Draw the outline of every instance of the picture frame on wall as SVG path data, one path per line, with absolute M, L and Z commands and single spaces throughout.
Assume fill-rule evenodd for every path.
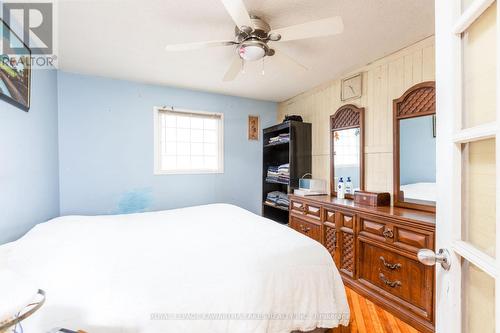
M 259 116 L 252 115 L 248 115 L 248 140 L 259 140 Z
M 432 115 L 432 124 L 433 138 L 436 138 L 436 115 L 434 115 L 436 114 Z
M 0 99 L 17 107 L 24 111 L 28 112 L 30 108 L 31 90 L 31 49 L 11 29 L 4 21 L 0 19 L 0 38 L 2 38 L 0 46 L 7 45 L 6 43 L 10 43 L 10 45 L 14 45 L 15 54 L 5 54 L 2 46 L 0 58 Z

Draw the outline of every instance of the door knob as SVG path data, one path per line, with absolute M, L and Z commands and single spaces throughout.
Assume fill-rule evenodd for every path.
M 451 264 L 449 252 L 445 249 L 440 249 L 437 254 L 433 251 L 429 249 L 422 249 L 418 251 L 417 256 L 418 260 L 423 264 L 427 266 L 433 266 L 437 263 L 440 263 L 443 269 L 448 270 L 450 269 Z

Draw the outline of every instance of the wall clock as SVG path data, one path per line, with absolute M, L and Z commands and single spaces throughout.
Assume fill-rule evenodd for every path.
M 362 74 L 360 73 L 355 75 L 342 79 L 341 84 L 341 101 L 345 101 L 356 98 L 360 98 L 362 95 Z

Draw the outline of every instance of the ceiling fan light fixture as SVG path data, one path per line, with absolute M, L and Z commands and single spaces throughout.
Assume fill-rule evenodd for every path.
M 238 49 L 238 53 L 240 57 L 246 61 L 255 61 L 261 59 L 266 55 L 266 51 L 265 50 L 261 45 L 255 44 L 251 44 L 249 45 L 243 45 Z

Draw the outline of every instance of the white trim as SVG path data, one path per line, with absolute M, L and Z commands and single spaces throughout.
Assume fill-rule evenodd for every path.
M 463 319 L 467 314 L 463 314 L 462 269 L 462 262 L 469 262 L 495 279 L 496 332 L 500 333 L 500 279 L 497 278 L 500 273 L 500 217 L 500 184 L 496 182 L 496 254 L 495 259 L 463 239 L 465 238 L 462 232 L 463 222 L 462 199 L 463 185 L 462 168 L 467 167 L 463 160 L 468 154 L 467 147 L 463 150 L 461 144 L 496 137 L 498 132 L 498 122 L 493 122 L 470 128 L 463 129 L 462 119 L 463 111 L 463 61 L 462 34 L 493 4 L 494 0 L 476 0 L 462 15 L 460 6 L 461 0 L 440 0 L 435 2 L 436 8 L 436 82 L 437 91 L 436 98 L 438 135 L 437 140 L 437 184 L 438 194 L 436 218 L 436 249 L 443 248 L 448 249 L 451 255 L 451 269 L 447 272 L 438 267 L 436 271 L 436 333 L 463 333 Z M 497 115 L 496 120 L 500 119 L 500 66 L 497 66 Z M 496 145 L 496 173 L 500 174 L 500 145 Z M 500 49 L 500 28 L 497 22 L 497 54 Z M 497 21 L 500 22 L 500 11 L 497 7 Z
M 496 156 L 495 160 L 496 182 L 496 203 L 495 201 L 496 209 L 495 223 L 496 227 L 495 229 L 496 235 L 495 240 L 496 252 L 495 256 L 496 270 L 498 275 L 500 272 L 500 196 L 500 184 L 499 180 L 500 170 L 500 146 L 498 142 L 495 143 L 495 152 Z M 497 56 L 496 71 L 496 117 L 497 123 L 496 134 L 496 138 L 500 136 L 500 127 L 498 126 L 500 122 L 500 66 L 499 62 L 500 42 L 500 10 L 497 3 L 496 24 L 496 52 Z M 495 315 L 496 327 L 495 329 L 496 333 L 500 333 L 500 276 L 497 275 L 495 281 Z
M 452 245 L 452 249 L 460 255 L 460 256 L 473 264 L 489 275 L 494 278 L 498 275 L 498 271 L 497 264 L 494 258 L 491 257 L 468 242 L 455 240 Z
M 453 140 L 456 144 L 468 143 L 481 140 L 492 138 L 496 137 L 497 127 L 497 122 L 491 122 L 485 124 L 466 129 L 459 131 L 454 135 Z
M 459 36 L 453 34 L 451 29 L 460 13 L 459 0 L 439 0 L 435 2 L 436 29 L 435 41 L 436 49 L 436 123 L 437 128 L 436 147 L 437 160 L 436 169 L 437 196 L 436 209 L 436 250 L 441 248 L 449 250 L 451 257 L 451 266 L 449 271 L 445 271 L 440 265 L 436 265 L 436 300 L 435 320 L 436 333 L 460 333 L 462 320 L 461 315 L 461 259 L 452 249 L 452 241 L 460 238 L 460 194 L 461 190 L 460 177 L 460 149 L 453 141 L 454 134 L 460 129 L 458 119 L 461 102 L 461 96 L 457 96 L 457 91 L 460 87 L 460 49 L 461 45 Z
M 224 114 L 223 113 L 213 112 L 198 110 L 187 109 L 170 107 L 162 106 L 164 107 L 154 107 L 155 112 L 164 111 L 169 111 L 179 113 L 184 113 L 188 114 L 199 115 L 214 116 L 223 118 Z
M 460 34 L 467 30 L 495 1 L 496 0 L 475 0 L 459 18 L 454 26 L 453 31 L 456 34 Z
M 209 169 L 205 170 L 201 169 L 195 169 L 191 170 L 176 170 L 170 171 L 160 170 L 156 170 L 154 171 L 154 175 L 188 175 L 207 174 L 222 174 L 225 172 L 222 170 L 213 170 Z
M 153 118 L 154 128 L 153 132 L 154 136 L 154 160 L 153 175 L 177 175 L 214 174 L 224 174 L 224 114 L 222 113 L 204 111 L 185 109 L 180 109 L 172 107 L 170 108 L 164 106 L 162 107 L 153 107 Z M 209 116 L 215 116 L 219 119 L 218 124 L 219 127 L 217 131 L 218 133 L 218 170 L 206 169 L 173 170 L 170 171 L 160 169 L 160 164 L 161 148 L 159 140 L 160 140 L 159 133 L 159 111 L 170 111 L 174 112 L 204 115 Z
M 159 158 L 161 154 L 160 155 L 159 133 L 159 128 L 158 130 L 159 122 L 159 112 L 160 108 L 154 106 L 153 111 L 153 130 L 154 152 L 154 157 L 153 174 L 156 175 L 158 174 L 160 168 L 159 167 L 160 162 Z

